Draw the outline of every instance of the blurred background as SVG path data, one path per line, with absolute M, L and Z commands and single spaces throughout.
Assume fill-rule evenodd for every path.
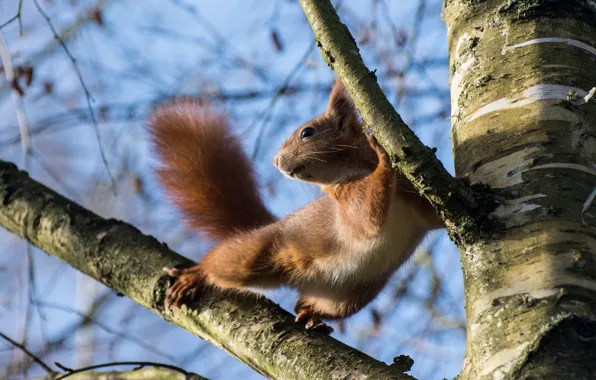
M 152 170 L 154 163 L 145 128 L 146 115 L 153 105 L 176 95 L 201 95 L 226 112 L 254 162 L 268 207 L 280 217 L 321 196 L 316 188 L 284 178 L 270 162 L 277 149 L 293 130 L 325 109 L 334 74 L 321 59 L 309 25 L 297 0 L 0 0 L 0 159 L 15 162 L 35 179 L 102 216 L 124 220 L 167 243 L 174 250 L 197 261 L 211 243 L 200 239 L 183 225 L 157 185 Z M 71 368 L 114 361 L 153 361 L 176 365 L 212 379 L 261 379 L 260 375 L 215 347 L 166 322 L 140 306 L 0 229 L 0 330 L 51 365 L 54 361 Z M 411 373 L 419 379 L 453 378 L 461 368 L 465 345 L 465 319 L 459 254 L 443 231 L 430 234 L 411 260 L 403 266 L 375 302 L 341 326 L 335 324 L 334 337 L 388 363 L 399 354 L 408 354 L 416 361 Z M 356 39 L 369 69 L 374 70 L 385 93 L 404 119 L 426 145 L 437 147 L 439 157 L 453 174 L 449 134 L 449 81 L 446 29 L 441 19 L 441 0 L 337 0 L 333 2 Z M 0 376 L 17 379 L 45 375 L 44 371 L 14 346 L 0 338 Z M 288 311 L 292 309 L 297 295 L 289 290 L 266 293 Z

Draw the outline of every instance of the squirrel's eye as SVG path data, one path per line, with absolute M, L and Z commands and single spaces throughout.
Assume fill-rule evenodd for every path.
M 314 128 L 310 127 L 307 127 L 302 130 L 300 135 L 301 139 L 303 139 L 314 135 L 316 131 Z

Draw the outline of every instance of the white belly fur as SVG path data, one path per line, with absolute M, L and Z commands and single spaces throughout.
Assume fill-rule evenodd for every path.
M 316 260 L 314 264 L 318 270 L 313 274 L 316 279 L 317 287 L 320 293 L 322 287 L 334 293 L 340 289 L 351 290 L 352 286 L 344 286 L 348 283 L 355 286 L 368 284 L 382 278 L 386 273 L 395 271 L 410 255 L 424 236 L 424 222 L 416 213 L 403 199 L 396 197 L 392 202 L 387 220 L 380 233 L 372 239 L 362 240 L 355 239 L 349 229 L 344 226 L 339 226 L 337 239 L 339 243 L 337 251 Z

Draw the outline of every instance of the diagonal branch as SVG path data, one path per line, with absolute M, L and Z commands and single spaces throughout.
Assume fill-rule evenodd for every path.
M 45 363 L 39 358 L 28 350 L 25 346 L 18 343 L 10 338 L 4 334 L 0 332 L 0 337 L 4 339 L 27 354 L 31 359 L 42 367 L 50 376 L 54 374 L 55 372 Z
M 466 244 L 474 239 L 474 233 L 479 231 L 483 216 L 482 207 L 491 207 L 492 202 L 478 198 L 471 189 L 453 178 L 445 169 L 434 153 L 435 149 L 427 148 L 404 123 L 399 115 L 383 93 L 377 82 L 375 71 L 369 71 L 364 62 L 355 41 L 346 25 L 342 23 L 329 0 L 299 0 L 311 26 L 323 59 L 336 73 L 353 99 L 367 127 L 372 131 L 389 154 L 397 167 L 433 205 L 446 223 L 448 232 L 453 240 L 458 244 Z
M 200 300 L 189 307 L 166 313 L 163 304 L 169 280 L 162 272 L 164 266 L 192 264 L 189 260 L 175 253 L 153 238 L 144 235 L 131 225 L 111 219 L 105 219 L 68 200 L 36 181 L 10 163 L 0 161 L 0 226 L 26 239 L 34 245 L 132 299 L 163 318 L 216 345 L 269 378 L 286 379 L 304 378 L 311 379 L 342 379 L 346 378 L 379 379 L 411 379 L 411 377 L 328 336 L 308 332 L 293 322 L 291 315 L 263 297 L 259 299 L 234 297 L 211 291 L 204 291 Z

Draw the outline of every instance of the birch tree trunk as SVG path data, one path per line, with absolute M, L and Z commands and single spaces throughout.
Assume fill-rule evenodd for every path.
M 462 249 L 468 336 L 465 363 L 460 379 L 562 379 L 596 379 L 596 207 L 590 207 L 590 196 L 596 184 L 596 100 L 586 102 L 589 90 L 596 85 L 596 2 L 589 0 L 446 0 L 444 17 L 448 27 L 451 81 L 452 137 L 457 174 L 471 173 L 471 181 L 489 184 L 503 203 L 489 216 L 493 223 L 490 234 Z

